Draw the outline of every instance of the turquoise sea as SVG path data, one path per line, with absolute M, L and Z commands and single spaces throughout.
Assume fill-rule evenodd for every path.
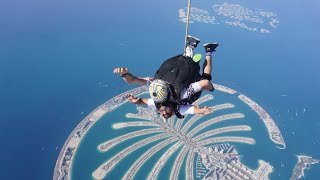
M 99 105 L 117 95 L 138 86 L 127 85 L 116 75 L 112 74 L 113 67 L 128 67 L 132 73 L 142 76 L 152 76 L 163 60 L 182 51 L 184 42 L 185 24 L 180 21 L 178 9 L 185 9 L 188 1 L 149 1 L 145 0 L 129 1 L 122 0 L 114 1 L 82 1 L 2 0 L 0 6 L 0 138 L 1 142 L 0 157 L 0 179 L 52 179 L 54 167 L 61 148 L 69 135 L 82 119 Z M 238 145 L 240 154 L 252 154 L 241 159 L 249 167 L 256 168 L 258 159 L 264 159 L 276 168 L 270 179 L 288 179 L 297 160 L 295 155 L 306 155 L 320 159 L 320 122 L 318 116 L 320 109 L 319 57 L 320 25 L 318 20 L 320 9 L 320 3 L 314 0 L 298 1 L 221 1 L 207 1 L 193 0 L 193 6 L 211 13 L 219 24 L 213 24 L 196 21 L 190 24 L 189 33 L 200 38 L 202 43 L 209 41 L 217 41 L 220 45 L 214 55 L 213 81 L 231 88 L 246 95 L 261 105 L 272 117 L 280 129 L 288 148 L 277 153 L 261 153 L 265 146 L 275 147 L 264 143 L 263 139 L 267 136 L 266 131 L 258 132 L 244 132 L 256 138 L 256 146 Z M 261 33 L 226 24 L 227 16 L 214 14 L 212 6 L 226 3 L 237 5 L 233 7 L 244 10 L 271 12 L 276 14 L 266 20 L 279 19 L 275 29 L 266 21 L 262 23 L 250 22 L 250 27 L 269 29 L 272 33 Z M 75 168 L 81 172 L 73 177 L 88 177 L 96 166 L 103 162 L 104 154 L 96 161 L 85 154 L 96 151 L 95 142 L 85 142 L 89 145 L 79 151 L 85 155 L 75 159 Z M 319 178 L 320 165 L 318 164 L 305 171 L 306 179 L 315 179 Z M 102 142 L 107 134 L 91 138 L 89 133 L 84 140 L 92 138 L 98 142 Z M 100 121 L 94 126 L 103 133 L 106 127 Z M 260 130 L 265 129 L 262 123 L 250 125 Z M 285 161 L 285 171 L 280 168 L 279 161 Z M 117 117 L 118 113 L 105 116 Z M 92 163 L 76 163 L 87 160 Z M 201 46 L 196 51 L 203 53 Z M 116 170 L 111 176 L 117 176 Z M 130 162 L 130 156 L 125 160 Z M 267 17 L 261 15 L 262 20 Z

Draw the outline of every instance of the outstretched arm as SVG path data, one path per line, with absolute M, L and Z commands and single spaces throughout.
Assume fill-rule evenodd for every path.
M 147 98 L 143 98 L 135 97 L 131 94 L 126 94 L 125 96 L 131 103 L 136 104 L 148 105 L 148 100 Z
M 211 108 L 206 107 L 208 106 L 202 107 L 202 108 L 198 106 L 194 106 L 194 114 L 200 114 L 207 115 L 212 113 L 213 111 L 213 109 Z
M 180 113 L 181 115 L 194 114 L 200 114 L 207 115 L 212 113 L 213 111 L 213 109 L 211 108 L 206 107 L 208 106 L 202 107 L 200 107 L 195 105 L 191 105 L 187 104 L 189 105 L 180 106 Z
M 129 84 L 135 84 L 146 85 L 149 78 L 150 79 L 149 77 L 144 77 L 144 78 L 133 76 L 135 75 L 130 74 L 128 68 L 122 68 L 118 67 L 113 70 L 113 73 L 116 73 L 120 75 L 123 79 L 123 80 Z

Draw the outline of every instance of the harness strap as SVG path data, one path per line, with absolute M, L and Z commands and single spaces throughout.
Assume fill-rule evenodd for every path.
M 183 114 L 182 116 L 181 113 L 178 111 L 180 110 L 180 106 L 178 104 L 174 103 L 173 104 L 173 109 L 176 116 L 180 119 L 184 118 Z

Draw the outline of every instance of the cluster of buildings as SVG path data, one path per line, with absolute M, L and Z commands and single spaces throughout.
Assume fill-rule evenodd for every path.
M 241 164 L 239 160 L 240 156 L 237 152 L 234 147 L 229 144 L 219 144 L 208 147 L 206 151 L 201 151 L 201 158 L 198 158 L 196 170 L 197 174 L 196 178 L 207 179 L 207 180 L 212 179 L 216 180 L 223 179 L 233 179 L 237 180 L 250 179 L 257 180 L 268 179 L 268 175 L 272 172 L 272 167 L 267 163 L 260 161 L 260 167 L 254 171 L 242 164 Z

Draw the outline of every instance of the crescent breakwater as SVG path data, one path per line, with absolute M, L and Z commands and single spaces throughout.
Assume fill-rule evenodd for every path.
M 214 87 L 219 90 L 222 91 L 238 96 L 238 98 L 248 105 L 258 114 L 265 125 L 268 131 L 270 139 L 275 143 L 280 145 L 283 146 L 278 148 L 283 149 L 286 147 L 284 139 L 281 133 L 281 132 L 276 124 L 269 114 L 257 103 L 248 97 L 234 90 L 224 86 L 216 84 L 214 84 Z

